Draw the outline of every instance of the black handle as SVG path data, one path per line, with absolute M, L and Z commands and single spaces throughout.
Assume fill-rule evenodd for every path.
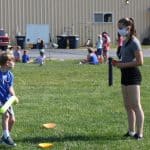
M 112 57 L 109 57 L 108 60 L 108 82 L 109 86 L 112 86 L 113 84 L 113 72 L 112 61 Z

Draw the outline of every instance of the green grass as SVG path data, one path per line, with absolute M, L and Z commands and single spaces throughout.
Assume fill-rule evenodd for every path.
M 149 118 L 150 110 L 149 102 L 150 72 L 150 59 L 147 58 L 144 65 L 141 69 L 143 76 L 143 82 L 141 90 L 142 104 L 144 109 L 145 115 L 144 140 L 138 141 L 131 139 L 126 140 L 121 137 L 127 130 L 127 117 L 123 106 L 120 85 L 120 72 L 118 69 L 114 69 L 114 84 L 112 87 L 108 87 L 107 74 L 108 69 L 106 64 L 94 66 L 90 65 L 79 65 L 77 60 L 61 61 L 48 61 L 45 66 L 40 67 L 35 64 L 16 64 L 16 68 L 14 69 L 15 79 L 15 87 L 16 93 L 20 100 L 19 104 L 14 106 L 16 117 L 16 123 L 12 132 L 12 136 L 17 143 L 15 150 L 37 150 L 38 143 L 45 142 L 50 142 L 54 144 L 53 150 L 132 150 L 148 150 L 150 146 L 150 116 Z M 42 123 L 52 122 L 57 124 L 56 129 L 42 129 Z M 0 149 L 9 149 L 0 145 Z

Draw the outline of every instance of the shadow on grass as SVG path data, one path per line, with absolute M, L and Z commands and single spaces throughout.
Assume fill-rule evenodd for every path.
M 3 150 L 9 150 L 14 149 L 14 147 L 8 146 L 0 143 L 0 149 Z
M 19 142 L 31 143 L 35 144 L 37 143 L 49 141 L 52 142 L 59 142 L 74 141 L 111 141 L 124 140 L 123 138 L 116 135 L 111 135 L 111 137 L 106 135 L 107 136 L 92 136 L 76 135 L 68 135 L 64 136 L 57 137 L 57 136 L 40 137 L 39 136 L 35 137 L 29 137 L 22 139 L 16 140 Z

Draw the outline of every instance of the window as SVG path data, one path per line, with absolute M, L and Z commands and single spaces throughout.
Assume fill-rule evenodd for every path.
M 94 13 L 94 22 L 97 23 L 112 23 L 113 19 L 112 21 L 112 13 Z
M 112 22 L 112 14 L 108 13 L 106 14 L 104 14 L 104 22 Z
M 103 14 L 99 13 L 95 14 L 94 15 L 94 22 L 103 22 Z

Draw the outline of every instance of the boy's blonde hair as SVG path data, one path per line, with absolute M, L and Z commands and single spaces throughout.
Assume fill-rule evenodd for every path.
M 10 61 L 14 59 L 13 55 L 8 52 L 1 52 L 0 55 L 0 66 L 2 66 L 6 64 L 8 60 L 9 61 L 10 59 Z

